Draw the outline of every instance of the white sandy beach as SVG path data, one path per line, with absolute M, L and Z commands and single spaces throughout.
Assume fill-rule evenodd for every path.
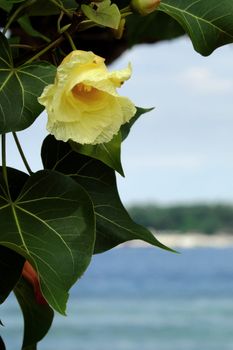
M 226 248 L 233 247 L 233 235 L 221 232 L 217 234 L 213 235 L 209 235 L 196 232 L 185 233 L 181 233 L 177 232 L 173 233 L 163 232 L 165 233 L 155 233 L 155 237 L 162 243 L 169 247 L 174 249 L 181 248 L 187 248 L 206 247 L 215 248 Z M 123 244 L 123 246 L 131 247 L 134 248 L 151 246 L 143 241 L 137 240 L 133 240 L 135 241 L 130 241 Z

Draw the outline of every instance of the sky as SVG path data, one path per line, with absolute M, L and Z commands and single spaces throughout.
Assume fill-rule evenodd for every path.
M 233 46 L 227 46 L 217 49 L 210 57 L 203 57 L 195 52 L 189 39 L 184 37 L 173 41 L 168 41 L 153 45 L 140 45 L 128 51 L 110 67 L 110 70 L 123 68 L 131 61 L 133 72 L 131 79 L 118 91 L 122 95 L 128 96 L 139 107 L 156 107 L 153 111 L 142 116 L 133 127 L 129 136 L 122 146 L 122 162 L 126 177 L 117 176 L 120 197 L 127 206 L 136 203 L 154 203 L 167 204 L 201 202 L 233 202 L 233 90 Z M 46 114 L 39 117 L 32 127 L 18 134 L 33 171 L 39 170 L 41 166 L 40 159 L 40 145 L 46 134 Z M 11 138 L 8 136 L 8 165 L 25 170 Z

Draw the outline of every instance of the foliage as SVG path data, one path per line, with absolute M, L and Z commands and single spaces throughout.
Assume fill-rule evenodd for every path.
M 2 157 L 0 173 L 0 299 L 3 303 L 13 290 L 21 307 L 24 318 L 24 336 L 22 349 L 36 349 L 39 341 L 45 336 L 51 325 L 54 311 L 65 313 L 70 288 L 85 272 L 93 254 L 103 252 L 125 241 L 137 238 L 164 249 L 169 249 L 159 242 L 150 231 L 133 221 L 119 198 L 114 171 L 124 174 L 120 156 L 122 143 L 136 120 L 149 110 L 138 108 L 133 118 L 123 118 L 128 112 L 129 102 L 117 94 L 116 87 L 129 77 L 123 72 L 108 73 L 108 91 L 98 83 L 104 79 L 105 67 L 101 66 L 103 76 L 96 73 L 95 63 L 103 62 L 98 55 L 84 71 L 80 68 L 83 62 L 79 61 L 74 78 L 80 79 L 68 88 L 69 79 L 61 98 L 62 102 L 69 94 L 69 108 L 77 107 L 77 97 L 85 114 L 93 108 L 95 117 L 104 120 L 106 113 L 122 121 L 117 133 L 108 143 L 78 144 L 73 141 L 63 142 L 50 135 L 43 142 L 41 153 L 44 168 L 33 174 L 25 157 L 16 133 L 29 127 L 39 116 L 43 108 L 37 98 L 55 81 L 59 84 L 57 73 L 62 61 L 71 51 L 78 50 L 92 51 L 110 62 L 129 47 L 142 42 L 155 42 L 176 37 L 187 33 L 192 41 L 194 48 L 203 55 L 207 55 L 220 46 L 233 41 L 233 5 L 231 0 L 212 0 L 208 3 L 204 0 L 162 0 L 158 9 L 145 17 L 133 12 L 129 0 L 120 1 L 100 0 L 96 1 L 68 0 L 0 0 L 0 90 L 0 126 Z M 12 132 L 27 173 L 7 167 L 7 147 L 6 138 Z M 117 96 L 115 109 L 109 105 L 99 113 L 95 103 L 109 96 Z M 68 113 L 65 108 L 59 115 L 69 123 Z M 0 348 L 4 349 L 4 341 L 0 336 Z M 94 78 L 88 81 L 86 72 Z M 88 133 L 88 125 L 84 124 L 84 129 Z
M 228 205 L 204 205 L 199 204 L 193 205 L 185 205 L 163 206 L 165 207 L 149 204 L 147 205 L 136 205 L 129 208 L 129 212 L 133 219 L 140 224 L 155 230 L 162 231 L 171 231 L 188 232 L 192 231 L 201 232 L 208 234 L 212 234 L 220 232 L 233 233 L 233 207 Z

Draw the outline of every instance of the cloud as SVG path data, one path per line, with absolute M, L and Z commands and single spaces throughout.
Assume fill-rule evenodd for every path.
M 196 66 L 197 67 L 191 67 L 182 73 L 179 78 L 186 87 L 202 94 L 222 94 L 232 92 L 233 86 L 233 80 L 231 79 L 221 77 L 217 76 L 210 70 L 204 67 L 200 67 Z

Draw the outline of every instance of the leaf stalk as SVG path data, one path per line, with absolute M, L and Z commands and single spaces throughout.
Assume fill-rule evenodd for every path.
M 9 199 L 11 199 L 11 197 L 9 187 L 7 172 L 6 159 L 6 134 L 2 134 L 1 142 L 2 150 L 2 171 L 3 179 L 5 183 L 7 192 Z
M 66 36 L 69 42 L 72 49 L 72 50 L 76 51 L 74 50 L 78 50 L 77 49 L 71 36 L 68 32 L 65 32 L 65 36 Z
M 12 133 L 17 147 L 23 162 L 29 174 L 32 175 L 33 173 L 28 163 L 22 148 L 16 133 L 14 132 Z
M 36 60 L 41 56 L 48 51 L 57 47 L 66 39 L 69 34 L 70 39 L 72 36 L 77 30 L 79 24 L 78 17 L 76 16 L 74 16 L 72 20 L 72 23 L 67 27 L 66 31 L 62 32 L 55 40 L 48 45 L 43 48 L 39 51 L 33 56 L 26 61 L 25 64 L 27 64 L 31 63 Z

